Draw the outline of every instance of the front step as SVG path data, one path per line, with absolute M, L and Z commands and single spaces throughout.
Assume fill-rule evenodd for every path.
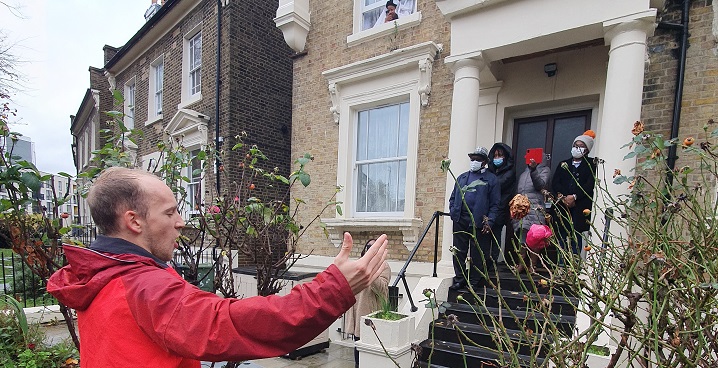
M 432 362 L 439 362 L 441 367 L 454 368 L 492 366 L 501 366 L 499 362 L 500 353 L 483 348 L 470 345 L 463 345 L 442 341 L 435 340 L 434 344 L 429 340 L 425 340 L 420 343 L 421 349 L 420 361 L 424 362 L 428 362 L 431 354 L 431 367 L 440 367 Z M 505 364 L 511 367 L 533 367 L 543 365 L 544 358 L 536 357 L 532 358 L 525 355 L 517 355 L 517 362 L 511 362 L 511 355 L 507 353 L 503 353 Z
M 461 303 L 445 303 L 446 308 L 445 315 L 453 314 L 457 316 L 460 322 L 477 324 L 485 327 L 489 327 L 493 326 L 492 319 L 495 319 L 497 323 L 501 323 L 505 328 L 525 331 L 529 329 L 534 333 L 540 333 L 543 329 L 542 325 L 546 322 L 544 315 L 537 313 L 532 313 L 531 311 L 509 310 L 501 308 L 485 307 L 478 305 L 469 305 Z M 575 316 L 552 315 L 552 314 L 548 316 L 552 320 L 548 322 L 556 325 L 557 330 L 568 336 L 572 335 L 576 320 Z
M 543 336 L 535 334 L 528 336 L 520 331 L 508 329 L 505 332 L 499 331 L 492 327 L 487 328 L 479 325 L 460 322 L 454 322 L 455 329 L 446 319 L 438 319 L 430 324 L 430 330 L 433 334 L 434 340 L 438 340 L 446 342 L 457 343 L 462 342 L 468 345 L 477 345 L 491 349 L 500 350 L 496 340 L 502 341 L 511 340 L 511 346 L 502 345 L 501 351 L 514 351 L 522 355 L 531 355 L 534 351 L 539 351 L 539 356 L 544 358 L 554 339 L 550 336 Z M 537 350 L 540 344 L 541 350 Z
M 575 315 L 579 300 L 578 298 L 558 295 L 539 294 L 528 292 L 508 290 L 503 289 L 499 291 L 489 288 L 481 288 L 475 291 L 477 297 L 482 301 L 478 301 L 471 292 L 465 289 L 456 291 L 450 289 L 448 297 L 449 300 L 456 300 L 459 295 L 468 303 L 473 304 L 484 305 L 495 308 L 507 306 L 512 309 L 525 311 L 529 309 L 546 310 L 538 303 L 543 303 L 548 304 L 551 313 L 563 315 Z M 507 304 L 503 306 L 499 299 L 502 299 Z

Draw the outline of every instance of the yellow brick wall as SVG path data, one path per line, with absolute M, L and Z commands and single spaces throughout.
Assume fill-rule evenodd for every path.
M 417 8 L 422 14 L 420 25 L 400 31 L 393 43 L 388 36 L 348 47 L 346 40 L 353 30 L 353 1 L 332 2 L 330 7 L 326 2 L 310 1 L 312 23 L 305 50 L 307 54 L 294 60 L 293 114 L 292 123 L 292 157 L 296 158 L 305 152 L 313 153 L 315 160 L 306 168 L 312 176 L 312 184 L 307 188 L 297 188 L 291 194 L 306 201 L 307 205 L 302 207 L 302 220 L 305 225 L 322 209 L 336 185 L 338 141 L 339 128 L 329 111 L 331 103 L 327 82 L 321 72 L 389 52 L 393 48 L 403 48 L 429 41 L 444 45 L 443 52 L 433 65 L 432 88 L 428 106 L 421 107 L 419 136 L 416 199 L 414 217 L 421 218 L 426 226 L 434 211 L 444 209 L 445 176 L 439 169 L 441 160 L 447 155 L 453 85 L 453 75 L 442 59 L 450 54 L 450 25 L 437 8 L 433 0 L 417 0 Z M 316 255 L 335 255 L 338 251 L 325 236 L 321 228 L 315 223 L 307 232 L 300 244 L 302 253 L 311 252 Z M 390 259 L 405 259 L 409 251 L 403 246 L 401 233 L 392 233 L 390 237 Z M 417 255 L 417 260 L 430 261 L 433 257 L 433 228 Z M 358 253 L 370 234 L 357 232 L 354 253 Z M 322 217 L 334 217 L 332 206 Z

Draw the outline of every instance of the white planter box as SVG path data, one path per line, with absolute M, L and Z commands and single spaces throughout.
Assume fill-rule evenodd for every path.
M 379 338 L 387 350 L 401 348 L 405 346 L 409 346 L 415 338 L 415 320 L 414 316 L 408 316 L 399 320 L 394 321 L 372 318 L 367 316 L 361 316 L 360 334 L 362 343 L 370 345 L 380 345 Z M 371 327 L 364 323 L 365 319 L 371 320 L 376 328 L 376 335 Z M 374 312 L 368 315 L 376 313 Z
M 360 328 L 361 335 L 361 339 L 355 343 L 360 355 L 359 360 L 360 368 L 392 367 L 396 365 L 391 360 L 395 361 L 402 367 L 409 367 L 412 361 L 411 344 L 416 341 L 415 326 L 415 320 L 414 316 L 408 316 L 399 320 L 393 321 L 371 318 L 367 316 L 362 316 Z M 364 322 L 366 319 L 370 319 L 376 328 L 376 335 L 371 326 L 367 326 Z M 384 348 L 380 345 L 383 344 Z

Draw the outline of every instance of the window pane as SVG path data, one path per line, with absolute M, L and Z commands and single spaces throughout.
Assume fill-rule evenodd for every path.
M 408 142 L 408 124 L 409 102 L 362 111 L 358 112 L 357 133 L 357 153 L 356 157 L 357 175 L 356 197 L 357 201 L 356 212 L 395 212 L 404 210 L 406 175 L 406 154 Z
M 382 13 L 383 8 L 377 8 L 367 11 L 363 12 L 362 17 L 362 24 L 361 31 L 366 30 L 374 27 Z
M 357 138 L 357 160 L 367 160 L 367 147 L 368 123 L 369 111 L 361 111 L 358 115 Z
M 516 149 L 517 154 L 515 160 L 515 169 L 518 177 L 525 170 L 526 166 L 524 157 L 528 148 L 541 148 L 546 150 L 546 139 L 548 123 L 547 119 L 542 121 L 538 121 L 518 124 L 518 141 Z
M 400 105 L 399 128 L 398 152 L 398 156 L 406 156 L 407 154 L 408 138 L 401 139 L 401 137 L 408 137 L 409 115 L 409 102 Z
M 573 140 L 580 135 L 586 130 L 586 116 L 576 116 L 578 117 L 560 118 L 556 119 L 554 125 L 552 151 L 552 160 L 551 165 L 552 173 L 556 169 L 561 161 L 571 157 L 570 151 L 573 144 Z
M 398 148 L 399 120 L 399 105 L 392 105 L 370 110 L 369 111 L 368 135 L 367 148 L 367 159 L 375 159 L 393 157 L 397 156 Z
M 202 162 L 197 157 L 199 150 L 190 151 L 191 161 L 191 165 L 187 168 L 188 170 L 187 176 L 190 180 L 187 190 L 187 198 L 186 200 L 189 206 L 188 210 L 192 211 L 199 210 L 199 207 L 202 202 L 201 185 L 201 180 L 202 172 L 201 174 Z
M 368 165 L 359 165 L 358 169 L 357 188 L 357 212 L 367 212 L 367 204 L 368 178 L 369 173 L 368 170 Z
M 404 192 L 406 169 L 406 164 L 404 160 L 401 161 L 378 163 L 360 165 L 359 169 L 360 177 L 360 190 L 357 196 L 357 212 L 392 212 L 403 211 L 405 201 Z
M 201 69 L 197 69 L 190 74 L 190 79 L 191 95 L 193 95 L 200 92 L 201 88 Z
M 414 13 L 416 10 L 416 0 L 394 0 L 397 5 L 396 13 L 399 15 L 399 19 Z

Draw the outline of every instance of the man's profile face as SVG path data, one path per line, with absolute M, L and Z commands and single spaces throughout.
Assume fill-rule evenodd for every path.
M 157 179 L 153 178 L 142 178 L 148 207 L 146 218 L 142 220 L 143 227 L 142 240 L 147 249 L 155 256 L 164 261 L 171 261 L 174 251 L 178 246 L 176 241 L 180 234 L 180 229 L 184 228 L 184 222 L 177 209 L 177 202 L 173 193 L 164 183 Z

